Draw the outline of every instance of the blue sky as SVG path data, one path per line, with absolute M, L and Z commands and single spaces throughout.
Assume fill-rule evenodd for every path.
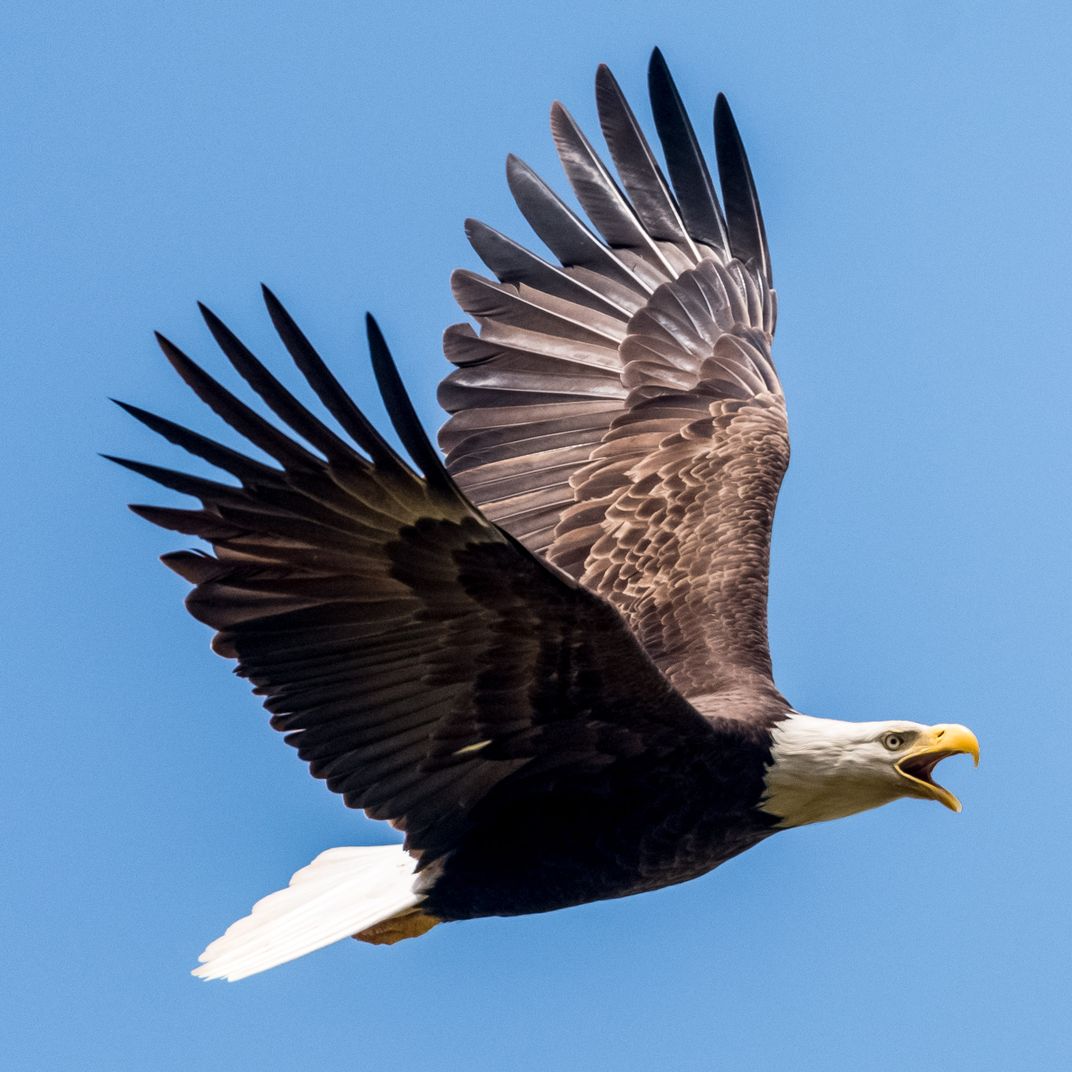
M 19 4 L 4 14 L 2 301 L 4 768 L 0 797 L 6 875 L 1 903 L 0 1064 L 27 1070 L 317 1069 L 712 1070 L 1060 1069 L 1072 1062 L 1069 819 L 1069 262 L 1068 13 L 1058 4 L 888 3 L 298 4 Z M 154 560 L 178 542 L 123 509 L 157 493 L 95 457 L 100 450 L 174 465 L 177 456 L 105 401 L 114 394 L 215 433 L 218 427 L 167 368 L 149 335 L 157 327 L 209 363 L 217 361 L 193 303 L 205 299 L 261 354 L 282 365 L 256 286 L 269 281 L 361 399 L 371 397 L 359 315 L 377 313 L 428 427 L 438 425 L 439 332 L 457 316 L 446 282 L 455 265 L 477 266 L 460 227 L 467 214 L 527 237 L 503 183 L 502 158 L 514 150 L 563 188 L 545 122 L 555 96 L 592 128 L 595 64 L 609 62 L 641 115 L 647 52 L 662 46 L 704 139 L 717 89 L 732 100 L 762 195 L 782 310 L 775 352 L 789 399 L 795 453 L 776 522 L 770 631 L 779 683 L 795 705 L 816 715 L 968 722 L 983 742 L 982 767 L 951 760 L 943 778 L 965 800 L 962 816 L 916 802 L 778 837 L 692 885 L 542 917 L 457 924 L 389 950 L 346 943 L 236 986 L 200 984 L 187 974 L 203 944 L 323 848 L 388 838 L 310 778 L 181 606 L 184 585 Z

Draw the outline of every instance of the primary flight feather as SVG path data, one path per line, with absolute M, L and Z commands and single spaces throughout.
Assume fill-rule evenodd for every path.
M 790 456 L 785 401 L 770 353 L 777 311 L 767 240 L 748 161 L 727 102 L 719 95 L 713 117 L 720 198 L 663 57 L 656 50 L 649 71 L 651 102 L 668 178 L 608 68 L 596 73 L 597 105 L 617 180 L 563 106 L 552 106 L 552 131 L 565 172 L 595 232 L 519 159 L 508 159 L 507 180 L 524 216 L 559 263 L 548 261 L 480 222 L 467 222 L 468 237 L 495 279 L 460 270 L 452 279 L 456 299 L 474 322 L 448 328 L 443 345 L 455 368 L 442 383 L 444 463 L 424 434 L 375 322 L 368 319 L 369 344 L 377 383 L 408 460 L 399 455 L 353 402 L 272 292 L 264 294 L 279 337 L 334 424 L 308 410 L 207 308 L 202 314 L 221 351 L 287 431 L 233 395 L 169 340 L 158 337 L 166 358 L 206 405 L 275 462 L 263 463 L 134 406 L 124 408 L 154 431 L 235 478 L 226 484 L 126 459 L 113 460 L 201 503 L 198 509 L 134 506 L 149 521 L 205 540 L 212 550 L 166 554 L 164 561 L 194 586 L 186 606 L 216 631 L 213 649 L 237 662 L 290 744 L 346 803 L 405 832 L 404 846 L 330 848 L 206 949 L 195 975 L 239 979 L 351 935 L 379 944 L 418 935 L 443 921 L 544 911 L 658 888 L 700 875 L 782 828 L 848 815 L 906 795 L 960 805 L 930 774 L 945 756 L 979 750 L 965 726 L 819 719 L 796 712 L 773 684 L 766 632 L 768 553 L 776 496 Z

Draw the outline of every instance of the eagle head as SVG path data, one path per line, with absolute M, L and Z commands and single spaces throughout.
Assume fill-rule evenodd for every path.
M 888 803 L 903 796 L 937 801 L 956 812 L 962 811 L 959 800 L 931 777 L 939 761 L 958 754 L 969 754 L 978 766 L 979 742 L 966 726 L 955 724 L 926 725 L 902 720 L 859 723 L 812 717 L 793 712 L 774 726 L 761 810 L 777 818 L 779 826 L 788 827 L 839 818 Z

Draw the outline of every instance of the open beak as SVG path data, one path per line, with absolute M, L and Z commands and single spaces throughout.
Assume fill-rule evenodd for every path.
M 967 754 L 972 756 L 976 767 L 979 762 L 979 744 L 975 735 L 963 725 L 950 724 L 931 727 L 921 735 L 913 748 L 894 764 L 898 774 L 911 784 L 911 790 L 914 795 L 936 800 L 958 814 L 962 809 L 960 801 L 949 791 L 932 780 L 932 772 L 940 761 L 956 754 Z

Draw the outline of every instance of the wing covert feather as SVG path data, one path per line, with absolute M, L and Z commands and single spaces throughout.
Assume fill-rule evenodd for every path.
M 717 99 L 713 125 L 724 212 L 696 136 L 664 60 L 656 49 L 648 74 L 655 124 L 666 158 L 669 183 L 612 73 L 602 66 L 595 77 L 599 120 L 619 175 L 617 180 L 562 104 L 552 108 L 552 133 L 568 179 L 602 241 L 527 168 L 512 158 L 507 170 L 521 210 L 561 263 L 553 267 L 487 228 L 473 245 L 501 282 L 493 284 L 472 273 L 455 273 L 455 296 L 479 328 L 455 324 L 445 335 L 445 353 L 457 367 L 443 382 L 439 400 L 452 415 L 440 434 L 448 467 L 468 495 L 527 546 L 615 605 L 663 672 L 691 700 L 708 713 L 759 717 L 788 708 L 773 684 L 766 632 L 767 575 L 772 517 L 789 454 L 785 403 L 770 352 L 777 311 L 765 231 L 748 159 L 725 97 Z
M 713 737 L 710 724 L 677 693 L 632 636 L 613 607 L 531 553 L 467 502 L 424 435 L 376 324 L 368 322 L 375 375 L 397 434 L 413 463 L 406 463 L 356 407 L 274 295 L 265 292 L 269 311 L 301 371 L 350 439 L 331 429 L 291 394 L 209 310 L 204 318 L 228 358 L 289 430 L 282 431 L 240 400 L 165 339 L 160 344 L 180 375 L 219 416 L 274 457 L 279 468 L 257 462 L 133 406 L 126 409 L 172 442 L 231 472 L 240 482 L 234 486 L 120 458 L 114 460 L 168 488 L 201 499 L 201 508 L 133 507 L 151 522 L 208 540 L 212 551 L 179 551 L 163 556 L 166 564 L 194 586 L 186 601 L 191 614 L 215 630 L 213 649 L 237 662 L 285 738 L 320 778 L 349 804 L 402 829 L 422 868 L 451 852 L 464 835 L 473 810 L 493 787 L 499 800 L 535 791 L 526 770 L 569 771 L 572 777 L 611 767 L 623 758 L 649 752 L 652 760 Z M 546 488 L 534 492 L 528 505 L 533 525 L 557 502 Z M 301 433 L 309 449 L 290 437 Z

